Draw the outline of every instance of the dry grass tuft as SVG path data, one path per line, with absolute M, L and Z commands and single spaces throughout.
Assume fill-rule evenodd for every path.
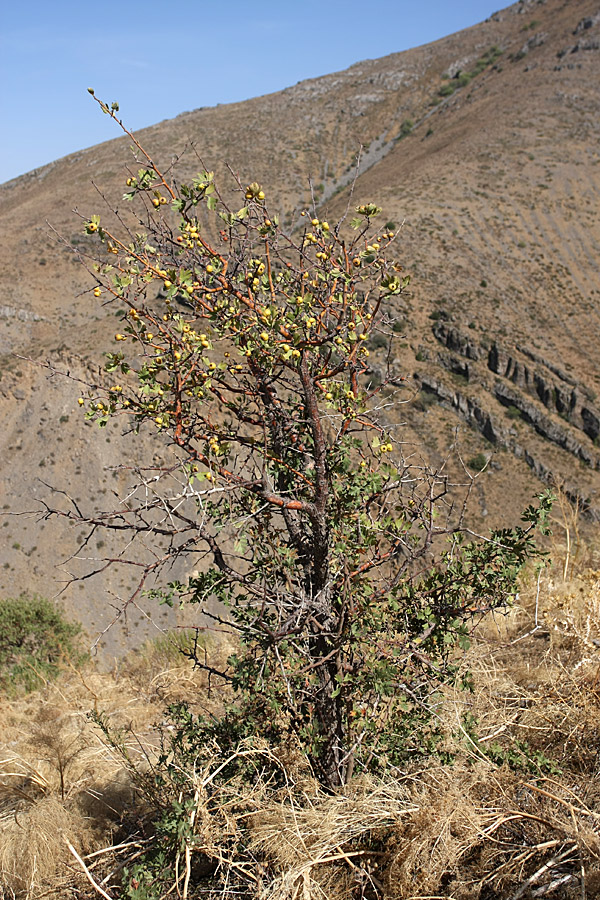
M 3 892 L 2 896 L 31 898 L 43 895 L 57 898 L 65 896 L 64 891 L 70 881 L 69 864 L 72 860 L 65 843 L 66 835 L 76 846 L 81 854 L 96 849 L 98 837 L 92 824 L 76 805 L 64 802 L 57 794 L 43 797 L 21 809 L 10 818 L 5 818 L 0 827 L 0 884 Z
M 392 856 L 386 874 L 387 895 L 402 898 L 431 894 L 462 900 L 478 900 L 482 897 L 507 898 L 548 894 L 561 887 L 560 897 L 568 896 L 567 889 L 576 889 L 581 897 L 582 860 L 586 861 L 588 883 L 600 873 L 600 841 L 597 833 L 600 817 L 591 810 L 564 799 L 553 785 L 538 786 L 533 779 L 528 782 L 511 772 L 482 762 L 476 766 L 434 769 L 422 774 L 414 799 L 420 801 L 419 812 L 411 817 L 408 827 L 396 829 Z
M 251 820 L 249 852 L 266 861 L 272 874 L 271 882 L 260 896 L 271 900 L 293 900 L 301 889 L 303 896 L 325 900 L 339 900 L 352 896 L 359 883 L 376 891 L 382 886 L 375 873 L 384 855 L 379 848 L 391 829 L 417 811 L 406 784 L 399 782 L 382 783 L 364 779 L 350 789 L 347 796 L 331 797 L 320 794 L 300 798 L 291 792 L 279 802 L 267 802 Z

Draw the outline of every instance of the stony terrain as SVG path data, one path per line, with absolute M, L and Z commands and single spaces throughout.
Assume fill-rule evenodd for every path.
M 600 519 L 600 366 L 597 355 L 600 239 L 600 0 L 522 0 L 476 26 L 426 46 L 372 61 L 247 102 L 188 112 L 139 133 L 138 138 L 164 166 L 177 156 L 179 178 L 206 166 L 226 175 L 226 163 L 243 178 L 264 183 L 291 229 L 312 197 L 331 220 L 359 201 L 375 200 L 398 227 L 398 256 L 412 276 L 411 292 L 394 311 L 398 324 L 372 353 L 374 372 L 384 378 L 390 364 L 389 420 L 400 422 L 429 457 L 441 462 L 456 441 L 462 460 L 490 460 L 476 482 L 473 519 L 493 524 L 510 522 L 543 484 L 557 483 L 581 505 L 590 528 Z M 0 546 L 4 595 L 27 589 L 53 595 L 70 573 L 101 566 L 113 550 L 94 534 L 78 559 L 65 563 L 84 535 L 43 517 L 51 486 L 67 491 L 86 508 L 108 505 L 126 489 L 126 474 L 110 467 L 161 451 L 159 447 L 84 425 L 77 407 L 78 385 L 55 371 L 90 380 L 109 345 L 115 309 L 100 307 L 92 295 L 93 279 L 79 259 L 88 249 L 80 218 L 118 208 L 128 168 L 137 169 L 127 139 L 119 138 L 56 162 L 0 186 L 0 401 L 4 425 L 0 439 L 4 542 Z M 127 588 L 127 574 L 114 569 L 104 578 L 78 582 L 65 591 L 64 600 L 93 633 L 107 626 Z M 126 637 L 156 626 L 136 608 L 124 627 L 110 631 L 106 652 L 118 654 Z M 163 609 L 154 615 L 157 627 L 176 615 Z M 361 169 L 352 189 L 358 153 Z

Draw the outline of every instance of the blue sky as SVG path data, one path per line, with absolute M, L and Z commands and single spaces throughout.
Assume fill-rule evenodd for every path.
M 0 112 L 4 135 L 0 145 L 0 183 L 74 151 L 117 136 L 115 128 L 86 93 L 89 85 L 106 101 L 118 100 L 124 121 L 135 130 L 195 108 L 236 101 L 282 89 L 300 80 L 345 68 L 362 59 L 379 57 L 432 41 L 481 21 L 504 4 L 501 0 L 369 0 L 302 0 L 298 3 L 287 0 L 194 0 L 148 0 L 144 3 L 110 0 L 28 0 L 11 0 L 0 14 Z

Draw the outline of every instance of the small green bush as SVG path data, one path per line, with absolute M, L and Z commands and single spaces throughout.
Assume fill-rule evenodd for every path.
M 487 466 L 488 462 L 487 456 L 482 452 L 478 453 L 466 462 L 469 468 L 475 471 L 481 471 Z
M 18 597 L 5 599 L 0 602 L 0 693 L 11 695 L 34 690 L 40 687 L 47 681 L 55 678 L 59 671 L 61 661 L 67 658 L 79 663 L 84 659 L 85 654 L 78 648 L 76 639 L 81 630 L 81 625 L 67 621 L 62 611 L 49 601 L 41 597 L 22 594 Z
M 382 333 L 375 333 L 367 342 L 369 349 L 374 350 L 385 348 L 387 349 L 389 342 L 388 338 Z
M 456 83 L 452 82 L 448 82 L 441 86 L 438 93 L 441 97 L 446 97 L 451 95 L 455 92 L 456 88 Z
M 425 412 L 432 406 L 438 402 L 437 397 L 432 391 L 422 390 L 414 397 L 413 406 L 417 410 Z
M 401 124 L 400 128 L 399 139 L 401 139 L 409 135 L 412 131 L 414 127 L 414 122 L 410 119 L 405 119 Z

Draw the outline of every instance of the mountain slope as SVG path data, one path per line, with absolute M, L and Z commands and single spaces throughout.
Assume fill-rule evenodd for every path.
M 481 24 L 421 48 L 357 64 L 346 71 L 301 83 L 278 93 L 236 104 L 186 113 L 136 135 L 164 167 L 176 156 L 181 179 L 205 165 L 225 175 L 227 162 L 245 180 L 260 180 L 279 203 L 285 223 L 294 228 L 301 208 L 311 202 L 310 177 L 316 202 L 331 220 L 361 200 L 375 200 L 399 227 L 397 254 L 412 276 L 411 293 L 393 311 L 400 323 L 372 353 L 374 372 L 384 378 L 390 356 L 389 420 L 406 422 L 406 432 L 440 462 L 456 438 L 464 460 L 483 454 L 490 464 L 476 482 L 474 515 L 495 523 L 513 519 L 535 490 L 552 479 L 564 484 L 568 496 L 583 503 L 590 523 L 599 516 L 600 367 L 597 359 L 600 235 L 600 97 L 600 3 L 596 0 L 532 0 L 515 4 Z M 0 361 L 3 422 L 1 481 L 8 506 L 1 554 L 5 594 L 28 588 L 52 594 L 63 572 L 101 566 L 111 550 L 94 534 L 76 559 L 57 571 L 56 564 L 76 551 L 84 530 L 67 533 L 42 515 L 50 484 L 99 506 L 125 487 L 126 475 L 106 468 L 161 449 L 111 432 L 108 436 L 82 424 L 77 408 L 78 386 L 14 355 L 29 357 L 89 380 L 110 342 L 114 310 L 99 308 L 91 293 L 94 282 L 72 249 L 84 254 L 88 245 L 77 213 L 109 215 L 120 203 L 126 166 L 136 170 L 127 139 L 120 138 L 66 158 L 0 186 Z M 66 599 L 93 632 L 108 625 L 127 588 L 128 573 L 113 574 L 69 588 Z M 148 620 L 132 607 L 128 627 L 144 630 Z M 107 651 L 118 653 L 124 631 L 109 632 Z M 164 608 L 156 619 L 159 626 L 174 615 Z M 360 175 L 352 184 L 360 145 Z M 398 403 L 417 393 L 414 404 Z

